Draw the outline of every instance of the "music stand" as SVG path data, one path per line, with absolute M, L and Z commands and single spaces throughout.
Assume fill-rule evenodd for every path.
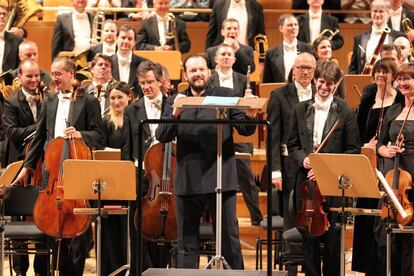
M 225 118 L 227 109 L 246 109 L 250 108 L 255 109 L 260 109 L 267 102 L 267 98 L 248 98 L 226 97 L 212 97 L 209 96 L 205 97 L 189 97 L 177 98 L 173 106 L 175 107 L 190 108 L 201 108 L 216 109 L 216 119 L 221 120 Z M 230 269 L 230 267 L 224 258 L 221 254 L 222 222 L 222 130 L 223 126 L 221 124 L 217 124 L 217 171 L 216 202 L 216 254 L 208 263 L 204 269 L 215 266 L 219 270 L 222 266 L 226 269 Z
M 97 268 L 97 275 L 101 275 L 101 221 L 102 217 L 101 200 L 127 200 L 125 201 L 135 200 L 136 196 L 135 169 L 133 162 L 129 161 L 87 160 L 81 160 L 67 159 L 63 165 L 63 178 L 65 185 L 64 199 L 74 199 L 97 200 L 98 206 L 97 211 L 93 211 L 89 214 L 97 214 L 97 254 L 96 258 Z M 104 213 L 111 214 L 110 209 Z M 114 212 L 119 214 L 119 209 Z
M 345 229 L 346 225 L 345 220 L 345 197 L 381 198 L 381 195 L 379 191 L 375 174 L 367 157 L 363 155 L 353 154 L 338 154 L 316 153 L 311 153 L 309 156 L 310 162 L 314 171 L 318 186 L 322 195 L 327 196 L 335 196 L 342 197 L 341 224 L 341 253 L 340 257 L 341 263 L 340 275 L 345 276 Z
M 346 96 L 346 101 L 349 107 L 354 108 L 358 108 L 363 91 L 363 90 L 368 84 L 372 83 L 372 79 L 371 75 L 362 75 L 346 74 L 344 78 L 345 79 L 346 91 L 347 91 Z

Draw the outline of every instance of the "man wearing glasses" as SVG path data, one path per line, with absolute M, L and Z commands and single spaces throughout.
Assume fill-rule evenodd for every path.
M 268 104 L 268 119 L 271 125 L 271 133 L 272 137 L 271 141 L 273 142 L 271 155 L 272 161 L 272 182 L 282 193 L 284 225 L 284 231 L 294 227 L 294 214 L 290 213 L 288 208 L 289 202 L 289 195 L 294 187 L 294 177 L 290 169 L 292 166 L 287 150 L 287 142 L 289 134 L 290 119 L 293 108 L 297 103 L 311 99 L 315 92 L 315 88 L 311 83 L 314 77 L 314 73 L 316 65 L 316 61 L 313 55 L 306 53 L 301 53 L 296 57 L 293 67 L 293 71 L 294 81 L 289 83 L 285 86 L 273 91 Z M 283 251 L 289 250 L 285 244 Z M 290 272 L 293 269 L 288 266 Z

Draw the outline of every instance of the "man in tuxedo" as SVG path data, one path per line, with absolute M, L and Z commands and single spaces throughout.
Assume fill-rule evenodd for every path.
M 74 9 L 72 12 L 59 15 L 56 19 L 53 32 L 52 41 L 52 59 L 58 56 L 59 52 L 64 51 L 82 52 L 83 51 L 89 49 L 92 32 L 93 15 L 85 11 L 87 0 L 72 0 L 72 4 Z
M 351 62 L 348 68 L 348 74 L 360 74 L 363 70 L 366 63 L 370 63 L 372 58 L 374 54 L 374 51 L 379 42 L 380 38 L 384 31 L 387 26 L 388 18 L 389 20 L 388 3 L 384 0 L 374 0 L 371 4 L 371 16 L 373 24 L 370 30 L 359 35 L 355 36 L 354 40 L 353 51 L 352 55 Z M 400 36 L 405 36 L 404 33 L 398 32 L 392 29 L 389 34 L 387 34 L 385 39 L 384 44 L 392 44 L 395 39 Z
M 299 26 L 296 18 L 290 14 L 285 14 L 280 16 L 279 21 L 279 30 L 282 34 L 284 40 L 280 43 L 266 52 L 264 67 L 263 83 L 282 82 L 287 81 L 295 59 L 298 53 L 307 52 L 311 52 L 311 47 L 306 43 L 297 40 Z
M 100 103 L 101 116 L 103 116 L 106 112 L 109 106 L 109 94 L 115 81 L 112 76 L 112 58 L 101 53 L 98 53 L 93 59 L 90 66 L 92 74 L 92 81 L 89 85 L 84 88 L 86 93 L 90 94 L 96 97 Z
M 344 101 L 333 94 L 342 76 L 341 71 L 334 62 L 326 62 L 317 66 L 315 73 L 315 81 L 316 91 L 315 98 L 297 104 L 292 112 L 288 143 L 288 150 L 293 166 L 292 170 L 296 180 L 296 195 L 299 196 L 299 190 L 305 180 L 316 180 L 309 156 L 322 142 L 333 125 L 339 120 L 339 125 L 329 138 L 320 153 L 339 153 L 356 154 L 360 152 L 360 140 L 357 126 L 353 111 L 348 107 Z M 340 229 L 335 226 L 338 221 L 338 213 L 329 213 L 329 230 L 323 236 L 313 237 L 309 234 L 307 226 L 297 226 L 303 238 L 304 254 L 304 262 L 303 267 L 306 275 L 321 275 L 320 240 L 324 241 L 323 275 L 339 275 L 340 267 Z M 330 207 L 339 207 L 340 203 L 332 197 L 328 197 L 326 205 Z M 306 198 L 296 199 L 296 206 L 303 209 Z
M 338 23 L 338 19 L 336 17 L 326 14 L 322 12 L 322 6 L 325 0 L 307 0 L 309 5 L 309 9 L 307 13 L 298 16 L 299 29 L 298 40 L 307 43 L 312 44 L 322 31 L 327 29 L 333 32 L 339 31 L 337 34 L 332 37 L 331 42 L 332 46 L 332 50 L 336 50 L 342 47 L 344 42 L 343 37 L 340 31 Z M 323 35 L 328 37 L 332 34 L 328 34 Z
M 95 55 L 99 53 L 103 53 L 105 55 L 110 57 L 116 53 L 117 48 L 117 44 L 116 44 L 118 28 L 115 21 L 111 19 L 109 19 L 104 21 L 102 29 L 102 33 L 101 38 L 102 43 L 91 48 L 90 49 L 88 53 L 88 60 L 92 60 L 95 56 Z
M 35 42 L 29 40 L 25 40 L 19 45 L 18 50 L 18 54 L 20 62 L 21 62 L 27 59 L 31 59 L 37 63 L 38 61 L 38 48 Z M 42 70 L 40 70 L 40 77 L 42 82 L 47 86 L 49 86 L 51 82 L 51 79 L 50 74 Z M 16 69 L 10 72 L 10 73 L 12 77 L 8 81 L 6 77 L 6 83 L 7 85 L 11 85 L 14 78 L 18 76 L 19 72 L 19 69 Z
M 6 24 L 8 20 L 8 7 L 0 4 L 0 35 L 0 50 L 1 64 L 0 73 L 15 69 L 19 67 L 18 48 L 19 44 L 23 41 L 22 37 L 16 35 L 9 32 L 5 30 Z
M 141 50 L 145 50 L 168 51 L 177 50 L 183 53 L 190 52 L 191 42 L 186 31 L 186 26 L 184 21 L 178 18 L 171 18 L 169 12 L 169 5 L 171 0 L 154 0 L 155 14 L 142 22 L 140 31 L 138 32 L 136 49 Z M 175 23 L 175 34 L 173 31 L 173 26 Z M 175 44 L 178 45 L 179 49 L 175 49 Z M 171 33 L 173 37 L 169 37 L 169 33 Z M 177 43 L 175 41 L 175 39 L 179 39 Z
M 177 267 L 182 268 L 198 268 L 199 258 L 199 237 L 200 218 L 206 207 L 213 218 L 213 227 L 215 224 L 216 212 L 217 142 L 217 128 L 207 125 L 198 124 L 186 125 L 160 124 L 156 131 L 156 139 L 164 143 L 177 139 L 176 153 L 177 157 L 174 186 L 176 201 L 178 238 L 177 245 Z M 235 155 L 233 145 L 233 127 L 229 125 L 223 125 L 222 166 L 222 214 L 222 253 L 229 266 L 233 269 L 243 269 L 243 264 L 236 215 L 236 192 L 238 188 Z M 208 84 L 210 74 L 205 58 L 200 55 L 191 55 L 184 62 L 184 76 L 189 84 L 188 90 L 183 94 L 176 94 L 168 98 L 162 118 L 179 120 L 184 119 L 216 119 L 216 109 L 189 108 L 184 109 L 177 107 L 173 107 L 174 102 L 181 97 L 234 96 L 234 90 L 222 87 L 213 87 Z M 257 110 L 248 109 L 244 112 L 237 109 L 227 109 L 226 115 L 229 120 L 254 120 Z M 236 129 L 242 135 L 250 135 L 254 133 L 256 127 L 252 125 L 236 125 Z
M 142 98 L 127 107 L 124 114 L 124 118 L 123 131 L 125 139 L 121 151 L 122 160 L 130 160 L 136 162 L 139 153 L 138 136 L 138 122 L 145 119 L 160 119 L 167 98 L 161 93 L 162 79 L 163 77 L 161 65 L 149 61 L 144 61 L 138 66 L 137 73 L 143 94 Z M 144 239 L 143 271 L 150 267 L 166 267 L 168 260 L 168 245 L 163 246 L 158 243 L 150 242 Z M 129 275 L 136 275 L 136 244 L 137 236 L 133 216 L 131 214 L 129 224 L 130 233 L 131 265 Z M 154 138 L 155 134 L 156 124 L 144 124 L 143 129 L 144 149 L 141 153 L 142 157 L 144 156 L 150 146 L 159 142 Z M 130 213 L 134 214 L 136 210 L 136 201 L 130 202 Z M 148 192 L 148 183 L 144 183 L 144 192 Z
M 239 34 L 240 34 L 239 23 L 236 19 L 232 18 L 228 18 L 223 21 L 221 30 L 221 34 L 224 38 L 223 43 L 231 47 L 233 50 L 236 60 L 233 65 L 233 70 L 238 73 L 245 74 L 247 73 L 247 69 L 250 64 L 252 73 L 255 69 L 255 65 L 253 55 L 253 48 L 249 46 L 241 44 L 238 40 Z M 216 69 L 216 60 L 217 46 L 212 46 L 207 49 L 207 54 L 208 68 L 212 70 Z
M 19 160 L 23 160 L 24 151 L 27 137 L 34 133 L 36 129 L 36 120 L 40 114 L 41 104 L 39 96 L 38 86 L 40 81 L 40 72 L 38 64 L 31 59 L 26 59 L 20 64 L 18 78 L 23 86 L 16 93 L 5 100 L 2 121 L 5 129 L 7 141 L 7 148 L 8 156 L 6 165 Z M 28 255 L 13 255 L 13 268 L 17 275 L 26 275 L 29 265 L 29 260 Z M 42 255 L 35 255 L 34 262 L 34 272 L 38 275 L 48 275 L 47 266 L 47 257 Z
M 133 54 L 133 50 L 135 47 L 135 31 L 133 27 L 125 24 L 119 28 L 119 33 L 117 39 L 117 52 L 111 57 L 113 65 L 113 69 L 112 74 L 115 80 L 119 81 L 123 81 L 127 83 L 133 90 L 135 97 L 141 97 L 142 93 L 141 89 L 138 84 L 138 81 L 136 73 L 137 68 L 141 62 L 147 60 L 144 58 Z
M 403 20 L 410 20 L 412 25 L 414 22 L 414 12 L 411 11 L 405 7 L 403 7 L 403 1 L 401 0 L 389 0 L 390 5 L 390 9 L 389 10 L 390 16 L 388 21 L 387 24 L 390 29 L 401 32 L 405 32 L 404 28 L 403 27 Z M 414 30 L 411 29 L 406 32 L 406 34 L 411 42 L 414 40 Z
M 236 61 L 235 53 L 232 47 L 226 44 L 222 44 L 216 47 L 217 51 L 215 58 L 215 62 L 217 63 L 216 71 L 211 76 L 209 80 L 210 84 L 217 87 L 226 87 L 234 90 L 234 91 L 238 97 L 244 97 L 245 93 L 253 93 L 246 90 L 247 84 L 247 80 L 246 76 L 233 71 L 232 67 Z M 236 164 L 239 187 L 249 211 L 252 225 L 259 225 L 263 218 L 258 203 L 258 189 L 255 182 L 251 167 L 251 159 L 236 159 Z M 236 152 L 253 154 L 253 143 L 235 143 L 234 146 Z
M 316 61 L 314 56 L 308 53 L 301 53 L 296 57 L 292 71 L 293 71 L 294 81 L 278 89 L 272 91 L 267 108 L 267 113 L 268 119 L 271 125 L 271 133 L 272 151 L 271 155 L 272 161 L 272 183 L 277 187 L 279 191 L 282 191 L 284 227 L 285 231 L 294 227 L 294 222 L 295 214 L 291 213 L 289 209 L 289 196 L 295 185 L 294 181 L 295 177 L 291 172 L 292 162 L 287 150 L 287 145 L 289 134 L 290 120 L 293 109 L 298 103 L 312 99 L 315 89 L 312 83 L 316 66 Z
M 251 46 L 249 47 L 254 47 L 254 39 L 257 34 L 265 34 L 263 9 L 262 5 L 258 2 L 254 0 L 214 0 L 213 10 L 210 16 L 209 25 L 206 39 L 205 48 L 206 49 L 219 44 L 223 42 L 224 38 L 221 34 L 221 29 L 223 25 L 223 21 L 227 18 L 238 18 L 240 32 L 238 40 L 241 44 Z
M 51 68 L 51 74 L 53 82 L 58 91 L 56 94 L 50 94 L 43 102 L 42 109 L 37 121 L 36 130 L 31 146 L 30 150 L 26 158 L 21 171 L 13 184 L 27 184 L 28 171 L 33 170 L 47 145 L 51 140 L 57 137 L 71 138 L 82 138 L 88 147 L 93 148 L 101 148 L 104 142 L 104 138 L 99 103 L 96 98 L 81 91 L 74 92 L 71 83 L 73 81 L 76 67 L 73 61 L 67 58 L 58 58 L 53 61 Z M 60 247 L 59 264 L 60 275 L 71 276 L 79 276 L 83 275 L 84 268 L 87 255 L 92 246 L 91 233 L 90 227 L 84 233 L 74 238 L 66 238 L 62 239 Z M 54 260 L 53 265 L 56 265 L 57 243 L 54 243 L 53 248 Z M 43 172 L 43 181 L 48 181 L 47 173 Z M 57 208 L 57 206 L 49 206 L 49 208 Z M 47 182 L 42 185 L 46 186 Z

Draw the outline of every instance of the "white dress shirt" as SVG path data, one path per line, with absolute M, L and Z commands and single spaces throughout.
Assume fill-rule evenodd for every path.
M 311 84 L 310 84 L 306 87 L 304 87 L 299 83 L 296 81 L 294 81 L 294 82 L 297 92 L 299 102 L 304 102 L 302 101 L 310 100 L 312 97 L 312 91 Z
M 283 55 L 285 74 L 285 80 L 287 80 L 290 72 L 294 64 L 294 61 L 297 55 L 298 50 L 297 47 L 297 41 L 295 38 L 295 41 L 291 44 L 287 44 L 284 40 L 283 43 L 283 51 L 284 55 Z
M 233 79 L 233 71 L 231 68 L 227 73 L 227 74 L 222 73 L 221 71 L 217 71 L 219 78 L 220 87 L 226 87 L 232 89 L 234 88 Z
M 312 42 L 317 38 L 321 31 L 321 21 L 322 11 L 317 12 L 319 13 L 314 13 L 309 10 L 309 21 L 310 37 L 310 41 Z M 301 27 L 305 27 L 307 26 L 303 26 Z
M 4 29 L 1 33 L 0 31 L 0 65 L 1 63 L 0 69 L 0 73 L 3 73 L 2 67 L 4 54 L 5 45 L 5 41 L 4 37 L 5 33 Z
M 89 48 L 90 47 L 91 33 L 91 28 L 88 16 L 86 12 L 80 13 L 75 10 L 74 10 L 72 14 L 72 18 L 74 35 L 74 46 L 75 44 L 73 51 L 76 52 L 81 52 Z
M 103 51 L 102 53 L 108 56 L 111 56 L 115 54 L 116 50 L 116 43 L 111 44 L 113 45 L 106 43 L 104 41 L 102 47 Z
M 39 96 L 37 95 L 33 95 L 25 91 L 25 90 L 22 86 L 22 91 L 23 93 L 26 98 L 26 100 L 28 103 L 32 113 L 34 121 L 36 122 L 37 118 L 37 101 Z
M 58 106 L 56 114 L 55 123 L 54 138 L 59 137 L 63 137 L 65 129 L 68 127 L 67 124 L 69 112 L 71 101 L 71 93 L 68 93 L 64 94 L 61 92 L 59 92 L 58 97 Z
M 319 146 L 322 140 L 323 131 L 324 129 L 326 120 L 328 116 L 331 104 L 333 100 L 333 95 L 331 95 L 328 99 L 323 102 L 321 102 L 316 96 L 314 105 L 315 110 L 314 123 L 313 134 L 313 144 Z
M 238 40 L 241 44 L 248 45 L 249 45 L 247 35 L 247 31 L 248 17 L 245 0 L 241 0 L 239 1 L 241 2 L 237 3 L 235 1 L 231 0 L 229 8 L 227 15 L 227 18 L 236 18 L 239 24 L 239 33 Z
M 120 54 L 119 50 L 117 53 L 118 63 L 119 70 L 120 80 L 121 81 L 128 83 L 129 82 L 130 70 L 130 64 L 132 60 L 132 52 L 131 50 L 128 56 L 129 57 L 124 57 Z
M 159 41 L 161 45 L 165 45 L 166 41 L 166 39 L 165 35 L 168 30 L 167 31 L 168 25 L 168 16 L 160 17 L 162 16 L 156 15 L 157 20 L 158 30 L 160 40 Z
M 366 51 L 366 60 L 364 60 L 368 63 L 370 62 L 373 56 L 375 49 L 378 44 L 384 29 L 378 29 L 373 26 L 372 25 L 372 29 L 370 37 L 367 44 Z M 389 40 L 389 36 L 387 35 L 384 41 L 384 44 L 387 44 Z M 378 54 L 378 59 L 380 58 Z
M 149 119 L 160 119 L 161 117 L 162 96 L 162 92 L 157 97 L 151 100 L 146 96 L 144 96 L 144 101 L 147 117 Z M 151 133 L 151 137 L 154 137 L 151 144 L 152 145 L 159 142 L 155 139 L 155 132 L 158 126 L 158 124 L 149 124 L 150 131 Z
M 401 19 L 402 11 L 402 5 L 399 9 L 395 10 L 389 9 L 390 13 L 390 17 L 392 26 L 392 30 L 393 29 L 397 31 L 400 31 L 400 25 L 402 18 Z

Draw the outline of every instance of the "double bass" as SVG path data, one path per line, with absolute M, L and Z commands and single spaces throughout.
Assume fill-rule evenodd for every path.
M 404 218 L 397 212 L 390 212 L 390 207 L 388 203 L 384 204 L 381 210 L 381 216 L 383 219 L 389 216 L 391 219 L 395 220 L 398 224 L 405 225 L 410 224 L 413 218 L 413 207 L 412 203 L 408 200 L 408 194 L 412 188 L 412 177 L 410 173 L 400 168 L 399 163 L 400 153 L 396 153 L 393 170 L 388 172 L 385 177 L 388 183 L 392 183 L 392 189 L 408 216 Z M 401 148 L 404 142 L 404 137 L 403 130 L 409 115 L 414 102 L 413 100 L 410 106 L 396 139 L 395 145 Z
M 327 215 L 323 209 L 323 201 L 324 201 L 317 184 L 316 181 L 311 180 L 307 180 L 302 183 L 299 189 L 299 196 L 302 202 L 301 208 L 297 215 L 295 222 L 296 225 L 299 229 L 305 227 L 306 230 L 310 235 L 315 237 L 323 235 L 328 229 L 329 223 Z M 318 147 L 315 152 L 316 153 L 320 152 L 334 131 L 339 125 L 340 121 L 338 119 L 331 128 L 324 139 Z
M 143 215 L 142 231 L 143 237 L 149 240 L 160 241 L 173 241 L 177 240 L 176 210 L 175 199 L 172 192 L 173 188 L 175 164 L 175 145 L 171 142 L 169 143 L 159 143 L 155 144 L 148 149 L 144 158 L 145 176 L 150 182 L 149 190 L 143 201 L 142 211 Z M 137 212 L 135 212 L 134 222 L 137 227 Z

